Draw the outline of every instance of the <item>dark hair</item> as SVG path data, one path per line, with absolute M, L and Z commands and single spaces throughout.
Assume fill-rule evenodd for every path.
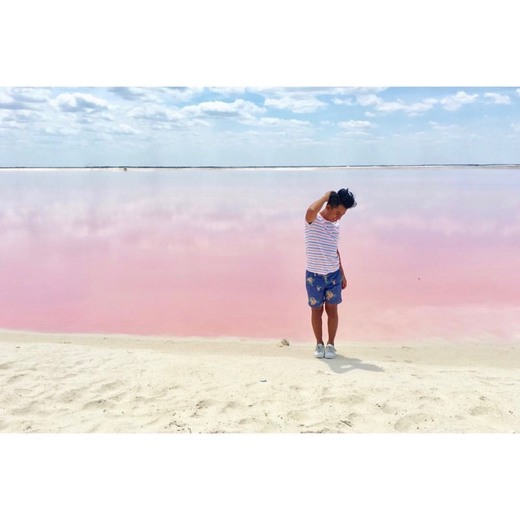
M 348 188 L 343 188 L 336 192 L 332 192 L 329 198 L 328 204 L 333 208 L 340 206 L 338 205 L 342 205 L 347 209 L 354 207 L 358 204 L 355 200 L 354 194 L 349 191 Z

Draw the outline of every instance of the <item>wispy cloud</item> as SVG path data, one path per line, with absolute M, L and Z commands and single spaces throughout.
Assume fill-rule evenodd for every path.
M 400 100 L 393 102 L 388 102 L 382 103 L 375 108 L 378 110 L 384 112 L 391 112 L 402 111 L 410 115 L 428 111 L 432 109 L 438 101 L 434 99 L 429 99 L 422 102 L 408 104 Z
M 198 95 L 202 94 L 205 89 L 201 87 L 164 87 L 158 91 L 166 95 L 167 99 L 171 100 L 175 102 L 186 102 L 190 101 Z
M 25 88 L 15 87 L 13 88 L 8 88 L 7 91 L 13 100 L 24 103 L 44 103 L 48 101 L 50 96 L 50 89 L 32 88 Z
M 332 103 L 335 105 L 352 106 L 355 104 L 353 99 L 351 98 L 339 98 L 335 97 L 332 99 Z
M 184 118 L 179 109 L 174 109 L 151 105 L 144 105 L 132 109 L 127 113 L 130 118 L 144 120 L 166 122 L 176 122 Z
M 478 94 L 468 94 L 464 91 L 460 91 L 453 95 L 443 97 L 440 101 L 440 105 L 446 110 L 451 111 L 455 111 L 459 109 L 464 105 L 471 104 L 477 100 L 479 96 Z
M 442 124 L 436 121 L 429 121 L 430 127 L 437 131 L 451 131 L 457 129 L 459 129 L 459 126 L 454 124 Z
M 0 93 L 0 109 L 7 110 L 26 110 L 30 108 L 26 103 L 16 100 L 12 96 L 8 94 Z
M 372 128 L 376 126 L 376 124 L 372 122 L 368 121 L 360 120 L 348 120 L 350 121 L 346 121 L 338 123 L 338 127 L 342 128 L 343 129 L 361 129 Z
M 130 87 L 115 87 L 108 89 L 110 92 L 128 101 L 148 101 L 152 100 L 157 101 L 160 99 L 150 91 L 150 89 Z
M 197 117 L 230 117 L 242 119 L 248 119 L 256 114 L 259 114 L 265 112 L 265 108 L 259 106 L 254 103 L 241 99 L 239 99 L 232 102 L 216 101 L 209 101 L 200 103 L 196 105 L 190 105 L 183 108 L 182 113 L 191 115 Z
M 149 129 L 160 131 L 172 129 L 192 129 L 198 127 L 210 127 L 211 123 L 199 117 L 196 117 L 188 111 L 174 107 L 168 108 L 161 105 L 151 104 L 144 104 L 127 112 L 130 128 L 135 128 L 131 122 L 135 122 L 140 128 L 145 123 L 150 125 Z
M 361 95 L 356 98 L 358 104 L 362 106 L 370 106 L 375 110 L 382 113 L 391 113 L 401 111 L 409 115 L 413 115 L 431 110 L 439 101 L 434 98 L 428 98 L 420 102 L 408 103 L 400 99 L 393 101 L 386 101 L 374 94 L 368 94 L 364 95 Z
M 296 119 L 286 119 L 271 117 L 263 117 L 255 119 L 249 119 L 242 122 L 245 124 L 255 126 L 270 128 L 300 129 L 303 128 L 311 128 L 312 124 L 308 121 Z
M 439 106 L 448 111 L 455 111 L 459 109 L 464 105 L 474 103 L 478 98 L 479 94 L 468 94 L 464 91 L 460 91 L 455 94 L 438 98 L 434 97 L 428 97 L 421 101 L 411 103 L 398 99 L 394 101 L 388 101 L 375 94 L 366 94 L 357 96 L 356 100 L 359 105 L 366 107 L 372 107 L 372 109 L 382 113 L 392 113 L 401 111 L 409 115 L 415 115 L 432 110 L 435 106 Z M 502 96 L 498 94 L 490 94 L 490 96 L 496 103 L 503 102 L 507 96 Z
M 50 104 L 58 110 L 64 112 L 71 112 L 75 113 L 80 112 L 84 112 L 88 113 L 108 110 L 110 107 L 107 101 L 105 100 L 90 94 L 78 93 L 64 93 L 57 96 L 57 97 L 50 101 Z
M 139 130 L 127 124 L 120 124 L 118 125 L 112 129 L 112 132 L 116 134 L 127 135 L 138 135 L 143 133 Z
M 484 94 L 484 98 L 488 99 L 493 103 L 499 105 L 507 105 L 511 104 L 511 100 L 509 96 L 501 94 L 488 92 Z
M 384 102 L 382 98 L 374 94 L 364 94 L 356 97 L 356 99 L 359 105 L 364 106 L 377 106 L 383 104 Z
M 265 107 L 270 108 L 274 108 L 280 110 L 286 110 L 295 113 L 305 114 L 306 113 L 313 113 L 327 106 L 327 103 L 318 99 L 315 95 L 302 93 L 294 93 L 275 98 L 267 98 L 264 103 Z

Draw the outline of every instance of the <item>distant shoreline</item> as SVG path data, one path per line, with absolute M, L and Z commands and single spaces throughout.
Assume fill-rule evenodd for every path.
M 306 170 L 329 169 L 343 169 L 347 170 L 354 169 L 435 169 L 458 168 L 483 168 L 506 169 L 520 169 L 520 164 L 496 164 L 488 163 L 484 164 L 472 163 L 466 164 L 426 164 L 404 165 L 318 165 L 292 166 L 210 166 L 206 165 L 196 166 L 89 166 L 9 166 L 0 166 L 0 171 L 5 170 L 28 170 L 33 171 L 56 170 L 107 170 L 124 171 L 147 170 L 258 170 Z

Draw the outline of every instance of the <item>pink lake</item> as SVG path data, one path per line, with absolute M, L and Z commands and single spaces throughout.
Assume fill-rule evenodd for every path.
M 341 306 L 338 342 L 375 340 L 496 338 L 510 340 L 520 338 L 520 169 L 466 168 L 267 169 L 77 170 L 0 170 L 0 328 L 52 332 L 122 333 L 185 336 L 235 336 L 313 342 L 305 289 L 304 216 L 307 206 L 328 190 L 349 187 L 359 202 L 341 221 L 340 249 L 349 284 Z

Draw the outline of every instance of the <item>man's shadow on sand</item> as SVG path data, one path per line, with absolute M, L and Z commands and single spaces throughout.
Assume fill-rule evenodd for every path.
M 337 354 L 335 358 L 331 359 L 322 358 L 319 360 L 324 362 L 335 372 L 339 374 L 343 374 L 355 370 L 363 370 L 375 372 L 384 372 L 383 368 L 373 364 L 365 363 L 361 360 L 354 358 L 349 358 L 342 355 Z

